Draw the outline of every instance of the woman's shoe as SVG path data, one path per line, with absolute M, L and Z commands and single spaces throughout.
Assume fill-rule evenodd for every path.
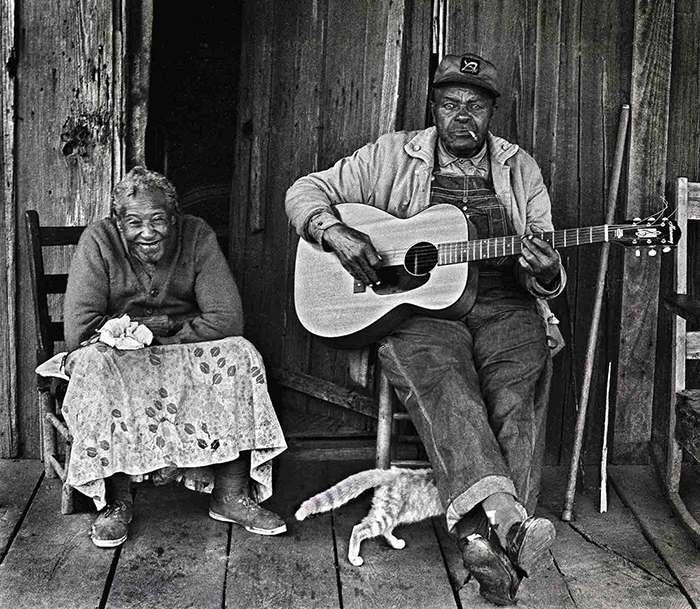
M 261 507 L 245 494 L 241 493 L 228 493 L 215 488 L 210 501 L 209 512 L 210 517 L 216 520 L 233 523 L 243 526 L 248 532 L 270 536 L 284 533 L 288 530 L 285 522 L 277 515 L 272 512 Z
M 116 500 L 100 511 L 91 529 L 91 538 L 93 542 L 97 547 L 106 548 L 111 548 L 116 547 L 124 543 L 128 536 L 128 526 L 132 519 L 133 515 L 133 503 L 121 500 Z

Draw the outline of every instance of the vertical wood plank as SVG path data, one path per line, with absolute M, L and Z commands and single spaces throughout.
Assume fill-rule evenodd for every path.
M 630 156 L 628 183 L 627 215 L 645 217 L 659 209 L 665 189 L 666 151 L 668 123 L 674 13 L 674 0 L 637 0 L 635 4 L 634 43 L 632 70 Z M 621 305 L 621 322 L 615 422 L 614 455 L 615 462 L 644 462 L 647 457 L 647 445 L 651 438 L 655 367 L 655 354 L 659 291 L 660 257 L 635 256 L 634 252 L 625 252 Z
M 432 34 L 432 15 L 430 3 L 419 0 L 408 0 L 406 10 L 405 72 L 403 90 L 403 103 L 401 108 L 399 129 L 412 130 L 422 129 L 426 127 L 427 103 L 430 79 L 431 46 Z
M 0 0 L 0 59 L 1 63 L 0 80 L 0 136 L 3 144 L 0 153 L 0 223 L 4 228 L 4 237 L 0 243 L 0 258 L 4 263 L 0 276 L 0 301 L 2 305 L 0 313 L 0 397 L 0 459 L 18 456 L 17 402 L 17 376 L 16 337 L 14 331 L 17 325 L 15 259 L 16 241 L 15 158 L 16 153 L 15 122 L 17 52 L 15 44 L 15 0 Z
M 17 138 L 22 144 L 18 149 L 16 169 L 17 222 L 27 208 L 37 209 L 43 224 L 64 225 L 82 225 L 107 214 L 115 167 L 113 139 L 121 136 L 121 98 L 115 92 L 120 91 L 121 83 L 114 80 L 115 21 L 120 4 L 105 3 L 98 0 L 50 0 L 42 3 L 20 3 L 18 13 L 22 34 L 18 45 Z M 18 293 L 18 370 L 20 450 L 21 456 L 34 457 L 39 455 L 38 413 L 35 403 L 35 333 L 31 299 L 28 287 L 26 257 L 20 255 L 17 261 Z M 47 264 L 50 273 L 68 267 L 68 258 L 58 255 L 49 257 Z M 20 231 L 18 235 L 18 252 L 25 251 L 24 234 Z
M 629 0 L 617 0 L 611 3 L 581 3 L 581 28 L 579 102 L 580 135 L 578 144 L 580 201 L 577 221 L 579 226 L 601 225 L 606 222 L 608 192 L 615 151 L 621 105 L 629 102 L 629 66 L 632 60 L 632 19 L 634 4 Z M 617 290 L 614 278 L 619 275 L 619 257 L 609 257 L 607 289 L 604 295 L 593 370 L 592 385 L 589 396 L 586 430 L 582 459 L 584 463 L 600 463 L 604 414 L 606 399 L 606 374 L 608 362 L 617 363 L 615 334 L 616 324 L 605 324 L 616 302 Z M 601 245 L 581 249 L 578 270 L 574 332 L 577 339 L 577 378 L 582 380 L 587 342 L 591 327 L 601 253 Z M 622 197 L 618 196 L 617 218 L 623 218 Z M 611 398 L 611 412 L 614 412 L 615 394 Z M 577 396 L 581 395 L 583 388 L 579 386 Z
M 129 72 L 129 89 L 127 109 L 128 117 L 126 122 L 128 134 L 126 145 L 126 167 L 130 170 L 133 166 L 146 164 L 145 136 L 148 118 L 153 20 L 153 0 L 143 0 L 138 3 L 131 2 L 128 6 L 128 29 L 129 51 L 127 55 Z

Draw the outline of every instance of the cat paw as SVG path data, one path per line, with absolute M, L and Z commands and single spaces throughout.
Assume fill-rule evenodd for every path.
M 359 556 L 356 557 L 348 556 L 348 559 L 351 564 L 355 566 L 362 566 L 364 562 L 363 558 Z

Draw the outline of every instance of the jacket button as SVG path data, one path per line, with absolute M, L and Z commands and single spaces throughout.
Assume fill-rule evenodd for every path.
M 149 308 L 145 310 L 146 314 L 148 315 L 152 315 L 153 313 L 153 309 Z
M 418 151 L 421 150 L 421 146 L 419 145 L 414 145 L 413 147 L 414 151 Z
M 159 292 L 157 289 L 153 289 L 150 291 L 150 295 L 153 297 L 157 296 Z

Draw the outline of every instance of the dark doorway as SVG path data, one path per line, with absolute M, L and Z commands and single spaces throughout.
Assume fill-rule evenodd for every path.
M 224 237 L 228 232 L 229 202 L 234 161 L 237 106 L 237 95 L 240 55 L 240 2 L 224 2 L 172 3 L 161 0 L 155 2 L 154 16 L 149 118 L 147 134 L 147 161 L 150 167 L 167 175 L 176 185 L 184 211 L 203 217 Z

